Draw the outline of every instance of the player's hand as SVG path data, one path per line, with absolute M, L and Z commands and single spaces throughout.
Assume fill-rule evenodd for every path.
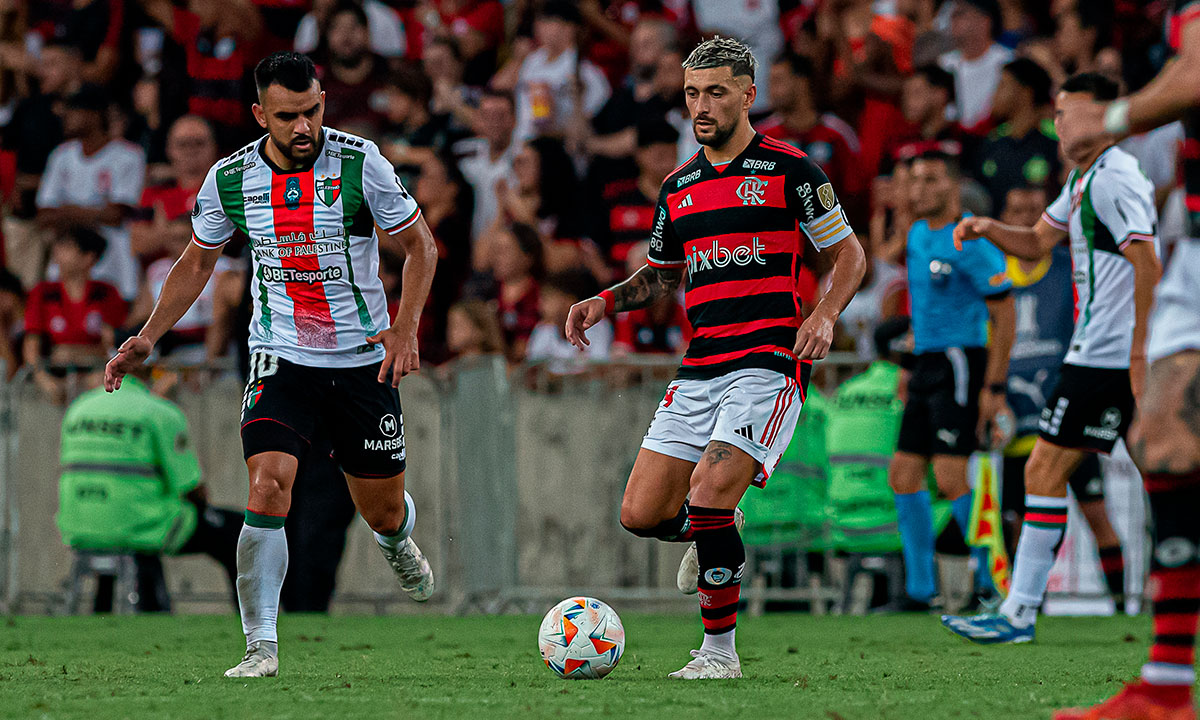
M 973 216 L 960 221 L 953 231 L 953 239 L 956 250 L 962 251 L 964 242 L 982 237 L 986 235 L 992 221 L 991 218 L 977 216 Z
M 977 427 L 977 436 L 982 444 L 991 448 L 996 449 L 1005 445 L 1010 438 L 1004 438 L 1004 422 L 1000 420 L 1001 416 L 1013 416 L 1012 411 L 1008 405 L 1004 393 L 993 393 L 990 389 L 986 388 L 981 391 L 979 398 L 979 413 Z
M 381 365 L 377 381 L 384 384 L 388 383 L 388 373 L 391 373 L 391 387 L 398 387 L 400 379 L 410 373 L 418 371 L 420 367 L 416 328 L 406 328 L 396 324 L 375 335 L 366 338 L 367 342 L 382 344 L 385 350 L 385 357 Z
M 145 362 L 153 350 L 153 343 L 148 339 L 138 334 L 127 339 L 119 348 L 115 356 L 106 364 L 104 376 L 104 386 L 106 391 L 110 393 L 120 388 L 124 376 Z
M 586 336 L 586 330 L 594 326 L 605 316 L 606 304 L 605 299 L 598 297 L 592 297 L 572 305 L 569 311 L 565 326 L 565 335 L 569 342 L 583 352 L 590 343 Z
M 1144 352 L 1134 352 L 1130 358 L 1130 379 L 1132 392 L 1135 402 L 1135 406 L 1140 406 L 1145 386 L 1147 370 L 1147 359 Z
M 835 318 L 829 316 L 818 308 L 803 322 L 798 331 L 794 352 L 799 360 L 820 360 L 827 356 L 833 340 L 835 322 Z

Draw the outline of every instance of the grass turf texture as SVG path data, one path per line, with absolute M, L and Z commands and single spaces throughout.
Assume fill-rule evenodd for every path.
M 561 681 L 544 666 L 535 647 L 539 617 L 358 617 L 284 616 L 281 621 L 281 678 L 251 680 L 226 680 L 221 673 L 240 659 L 243 641 L 234 616 L 10 618 L 0 630 L 0 717 L 105 720 L 109 718 L 418 718 L 639 717 L 779 717 L 830 720 L 1001 718 L 1048 718 L 1052 707 L 1095 702 L 1118 689 L 1121 681 L 1135 675 L 1145 655 L 1150 629 L 1149 618 L 1042 618 L 1035 645 L 977 647 L 948 634 L 933 616 L 822 617 L 786 614 L 744 619 L 738 638 L 746 678 L 736 681 L 684 682 L 664 677 L 684 664 L 701 637 L 694 617 L 629 614 L 623 618 L 629 639 L 625 654 L 614 674 L 600 681 Z

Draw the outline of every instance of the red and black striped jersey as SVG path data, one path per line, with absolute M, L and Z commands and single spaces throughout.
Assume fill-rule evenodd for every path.
M 1188 220 L 1188 236 L 1193 239 L 1200 238 L 1200 110 L 1193 109 L 1188 111 L 1183 120 L 1185 139 L 1180 158 Z M 1174 5 L 1168 28 L 1169 41 L 1172 49 L 1178 53 L 1182 50 L 1183 31 L 1192 22 L 1200 21 L 1200 0 L 1174 0 Z
M 710 378 L 743 368 L 765 368 L 796 377 L 801 369 L 793 350 L 801 317 L 797 286 L 805 236 L 819 251 L 839 242 L 853 233 L 827 176 L 802 151 L 758 133 L 742 153 L 725 165 L 714 168 L 702 150 L 665 179 L 657 205 L 648 262 L 652 267 L 686 269 L 685 305 L 694 333 L 682 363 L 679 378 Z

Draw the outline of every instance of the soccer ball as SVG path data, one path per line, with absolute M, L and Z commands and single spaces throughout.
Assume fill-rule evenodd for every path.
M 604 677 L 616 667 L 623 653 L 625 642 L 625 633 L 620 619 L 614 610 L 603 602 L 589 597 L 574 597 L 562 601 L 551 609 L 542 620 L 538 636 L 541 655 L 547 667 L 563 678 L 597 679 Z

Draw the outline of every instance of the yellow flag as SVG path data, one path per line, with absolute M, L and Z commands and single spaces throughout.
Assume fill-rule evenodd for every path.
M 996 588 L 1002 595 L 1007 596 L 1010 586 L 1011 568 L 1003 538 L 999 493 L 997 485 L 993 454 L 979 454 L 975 464 L 976 474 L 970 526 L 967 541 L 969 545 L 989 548 L 989 570 Z

